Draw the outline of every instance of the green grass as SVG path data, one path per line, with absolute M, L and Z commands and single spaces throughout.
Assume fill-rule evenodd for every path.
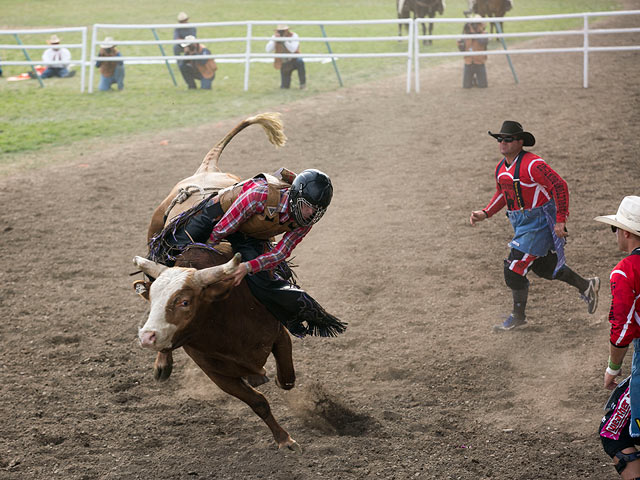
M 178 85 L 174 87 L 165 65 L 126 65 L 125 89 L 121 92 L 81 94 L 79 73 L 72 79 L 44 79 L 46 87 L 41 89 L 37 81 L 7 82 L 6 77 L 29 70 L 21 66 L 4 66 L 4 79 L 0 79 L 0 171 L 19 165 L 21 153 L 98 137 L 103 138 L 201 124 L 263 110 L 271 105 L 284 103 L 340 88 L 332 65 L 307 62 L 308 90 L 298 91 L 295 73 L 291 91 L 279 90 L 279 73 L 268 63 L 252 63 L 249 92 L 243 92 L 244 67 L 238 64 L 220 63 L 212 91 L 188 91 L 175 65 L 172 66 Z M 91 27 L 95 23 L 173 23 L 179 9 L 188 12 L 192 21 L 305 20 L 391 19 L 396 17 L 394 0 L 218 0 L 186 0 L 178 4 L 150 0 L 101 2 L 69 0 L 1 0 L 3 8 L 2 28 L 29 28 L 83 26 Z M 388 75 L 400 75 L 406 72 L 406 59 L 339 59 L 338 64 L 344 85 L 352 85 Z M 613 10 L 621 8 L 614 0 L 539 0 L 528 2 L 517 1 L 509 16 Z M 396 26 L 326 26 L 328 36 L 396 35 Z M 362 51 L 406 51 L 406 44 L 393 41 L 381 43 L 333 43 L 333 52 L 347 53 Z M 506 30 L 557 30 L 580 27 L 581 19 L 570 19 L 536 24 L 506 24 Z M 152 32 L 140 30 L 100 31 L 99 38 L 109 35 L 119 40 L 153 40 Z M 202 38 L 244 35 L 244 27 L 200 28 L 197 35 Z M 242 42 L 209 44 L 213 53 L 243 52 L 245 47 Z M 446 17 L 461 17 L 467 0 L 447 0 Z M 125 46 L 120 48 L 124 55 L 157 54 L 157 46 Z M 293 26 L 299 36 L 320 36 L 318 26 Z M 435 33 L 460 33 L 461 24 L 441 24 L 436 26 Z M 20 35 L 24 44 L 42 44 L 48 35 Z M 326 53 L 326 46 L 321 43 L 303 45 L 303 53 Z M 455 49 L 455 41 L 441 41 L 426 49 L 434 51 Z M 0 50 L 0 58 L 23 60 L 20 50 Z M 80 34 L 60 34 L 63 43 L 80 43 Z M 254 35 L 269 36 L 273 27 L 263 26 L 254 28 Z M 157 30 L 160 38 L 171 39 L 172 29 Z M 264 42 L 253 42 L 252 51 L 264 52 Z M 1 35 L 0 43 L 14 44 L 13 36 Z M 41 51 L 30 50 L 31 57 L 40 59 Z M 96 91 L 99 74 L 95 71 L 94 87 Z

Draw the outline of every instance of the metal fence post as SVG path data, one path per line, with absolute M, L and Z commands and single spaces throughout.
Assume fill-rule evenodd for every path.
M 168 60 L 164 60 L 174 85 L 175 86 L 177 86 L 177 83 L 175 77 Z M 151 28 L 151 30 L 156 40 L 159 41 L 159 38 L 155 29 L 156 28 Z M 158 46 L 162 55 L 162 56 L 166 56 L 163 46 L 159 43 Z
M 588 29 L 589 31 L 588 16 L 584 14 L 583 27 L 583 88 L 588 88 L 588 65 L 589 59 L 588 55 L 589 49 L 589 36 Z
M 33 72 L 35 76 L 38 80 L 40 85 L 40 87 L 44 88 L 44 84 L 39 74 L 33 65 L 31 65 L 32 72 Z M 32 61 L 26 49 L 22 49 L 24 55 L 27 60 L 27 61 L 31 62 Z M 14 34 L 14 37 L 18 45 L 23 45 L 23 44 L 17 34 Z
M 331 57 L 331 60 L 338 79 L 340 87 L 343 87 L 343 83 L 336 63 L 335 58 Z M 326 38 L 327 36 L 324 27 L 325 26 L 321 24 L 320 26 L 322 35 Z M 330 45 L 328 41 L 327 40 L 326 44 L 328 52 L 331 54 L 333 53 Z

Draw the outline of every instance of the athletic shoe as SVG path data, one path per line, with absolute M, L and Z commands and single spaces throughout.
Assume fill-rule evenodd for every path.
M 526 318 L 519 319 L 519 318 L 514 317 L 512 313 L 502 324 L 496 325 L 493 327 L 494 331 L 507 331 L 526 324 L 527 323 Z
M 585 291 L 581 293 L 581 298 L 587 303 L 588 313 L 592 314 L 596 311 L 598 303 L 598 294 L 600 286 L 600 280 L 598 277 L 588 278 L 589 286 Z

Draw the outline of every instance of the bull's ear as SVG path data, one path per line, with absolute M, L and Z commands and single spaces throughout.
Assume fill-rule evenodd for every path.
M 138 280 L 133 282 L 133 288 L 135 292 L 143 298 L 148 301 L 149 299 L 149 293 L 151 282 L 146 282 L 143 280 Z

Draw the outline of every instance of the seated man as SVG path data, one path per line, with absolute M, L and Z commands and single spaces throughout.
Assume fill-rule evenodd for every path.
M 46 66 L 45 70 L 40 75 L 41 78 L 48 78 L 55 76 L 63 78 L 67 77 L 71 77 L 75 75 L 75 71 L 69 71 L 68 66 L 71 59 L 70 51 L 66 48 L 59 48 L 60 40 L 57 35 L 53 34 L 47 42 L 51 47 L 45 50 L 42 56 L 43 62 L 55 62 Z
M 208 240 L 214 245 L 225 239 L 230 242 L 234 252 L 241 252 L 244 261 L 233 275 L 235 285 L 239 284 L 246 275 L 251 292 L 293 335 L 302 336 L 312 334 L 323 336 L 333 336 L 344 331 L 347 325 L 327 312 L 309 295 L 291 280 L 291 272 L 285 261 L 325 212 L 332 198 L 333 189 L 329 176 L 317 170 L 309 169 L 296 176 L 285 169 L 280 178 L 267 174 L 261 174 L 220 191 L 176 218 L 159 234 L 151 240 L 149 259 L 171 266 L 180 252 L 190 244 L 204 244 Z M 284 234 L 275 246 L 270 242 L 271 238 L 280 234 Z
M 179 66 L 182 75 L 189 89 L 197 89 L 195 79 L 201 80 L 201 89 L 211 89 L 211 85 L 215 77 L 215 73 L 218 67 L 214 59 L 205 59 L 199 60 L 193 57 L 199 55 L 211 55 L 211 52 L 203 45 L 197 42 L 196 38 L 190 35 L 185 38 L 185 43 L 180 44 L 184 50 L 185 57 L 192 57 L 183 62 Z

